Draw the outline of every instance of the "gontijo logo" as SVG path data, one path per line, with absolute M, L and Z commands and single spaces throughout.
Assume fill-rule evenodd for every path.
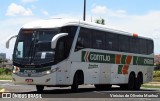
M 110 56 L 106 55 L 101 55 L 95 54 L 91 54 L 90 56 L 90 60 L 94 60 L 103 61 L 110 61 Z
M 95 62 L 106 63 L 111 62 L 111 57 L 112 57 L 116 56 L 112 54 L 100 53 L 96 52 L 82 51 L 82 62 Z M 114 62 L 114 61 L 113 60 L 113 62 Z

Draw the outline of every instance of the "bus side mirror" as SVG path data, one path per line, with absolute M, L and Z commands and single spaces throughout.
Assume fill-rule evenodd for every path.
M 6 42 L 6 47 L 8 50 L 9 46 L 10 40 L 17 37 L 19 35 L 16 35 L 9 37 L 7 41 Z
M 60 38 L 68 35 L 68 33 L 60 33 L 56 35 L 52 38 L 51 47 L 53 49 L 57 48 L 56 47 L 57 42 Z

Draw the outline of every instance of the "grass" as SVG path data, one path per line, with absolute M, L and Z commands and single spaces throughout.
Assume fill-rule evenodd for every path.
M 0 80 L 11 80 L 11 75 L 0 75 Z
M 158 69 L 157 71 L 153 71 L 153 77 L 160 77 L 160 71 Z
M 1 66 L 0 71 L 0 80 L 11 80 L 11 75 L 12 69 L 10 68 L 2 68 Z
M 140 86 L 142 87 L 147 88 L 160 88 L 160 86 L 147 85 L 143 84 L 145 85 Z
M 156 82 L 160 82 L 160 77 L 153 77 L 153 81 Z

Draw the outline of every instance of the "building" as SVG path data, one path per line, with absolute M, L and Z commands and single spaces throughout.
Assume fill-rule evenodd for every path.
M 6 53 L 0 53 L 0 59 L 5 60 L 6 60 Z

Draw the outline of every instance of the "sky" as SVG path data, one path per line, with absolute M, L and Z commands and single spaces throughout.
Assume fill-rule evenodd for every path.
M 141 36 L 152 38 L 154 41 L 155 50 L 155 54 L 160 54 L 160 42 L 159 44 L 160 36 L 160 0 L 126 0 L 86 0 L 87 2 L 86 13 L 86 17 L 87 21 L 92 22 L 90 21 L 94 22 L 97 19 L 104 18 L 107 27 L 116 29 L 129 32 L 132 33 L 136 33 Z M 5 53 L 7 54 L 7 58 L 11 58 L 12 56 L 15 39 L 11 41 L 9 50 L 5 48 L 5 43 L 9 36 L 16 35 L 24 24 L 37 20 L 43 19 L 58 18 L 68 18 L 81 19 L 82 21 L 83 15 L 83 1 L 85 0 L 0 0 L 1 7 L 0 10 L 0 53 Z

